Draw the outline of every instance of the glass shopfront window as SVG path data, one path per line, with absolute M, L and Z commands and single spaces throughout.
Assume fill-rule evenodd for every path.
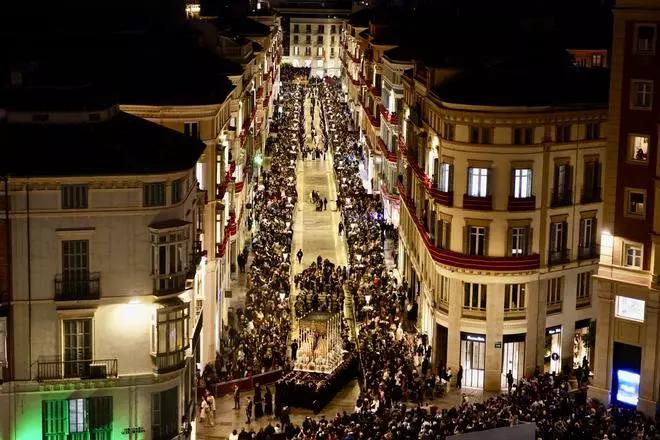
M 463 380 L 462 384 L 464 387 L 483 388 L 484 381 L 485 363 L 486 339 L 485 335 L 481 335 L 461 333 L 461 348 L 460 363 L 463 367 Z
M 555 326 L 557 327 L 546 328 L 545 348 L 544 359 L 544 371 L 550 373 L 561 373 L 561 346 L 562 330 L 561 326 Z
M 511 370 L 515 383 L 524 376 L 525 335 L 526 334 L 515 334 L 513 335 L 504 335 L 503 340 L 503 351 L 501 377 L 501 384 L 502 388 L 506 388 L 507 386 L 506 374 Z

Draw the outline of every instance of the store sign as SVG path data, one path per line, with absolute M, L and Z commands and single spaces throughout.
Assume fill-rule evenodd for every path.
M 561 326 L 557 326 L 555 327 L 554 327 L 546 329 L 546 334 L 550 336 L 551 335 L 557 334 L 561 333 Z
M 615 316 L 619 318 L 640 322 L 644 322 L 645 310 L 645 301 L 628 297 L 620 296 L 616 296 L 616 301 Z
M 617 370 L 618 387 L 617 388 L 616 399 L 620 402 L 626 403 L 632 405 L 637 405 L 639 397 L 640 375 L 634 372 L 623 370 Z
M 485 337 L 481 336 L 469 335 L 468 334 L 466 338 L 468 341 L 479 342 L 484 342 L 486 341 Z
M 494 347 L 494 348 L 499 349 L 503 348 L 502 347 L 502 343 L 500 340 L 499 342 L 495 342 Z

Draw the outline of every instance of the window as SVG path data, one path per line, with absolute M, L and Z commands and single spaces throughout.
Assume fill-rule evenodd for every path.
M 489 168 L 478 168 L 470 167 L 468 170 L 468 195 L 474 197 L 486 197 L 488 194 L 488 180 Z
M 160 292 L 171 291 L 182 287 L 185 282 L 185 273 L 187 269 L 188 242 L 189 236 L 189 228 L 185 227 L 177 231 L 160 234 L 153 234 L 152 239 L 152 263 L 154 278 L 154 290 Z
M 468 254 L 473 255 L 486 255 L 487 251 L 487 228 L 480 226 L 468 226 Z
M 64 377 L 88 377 L 90 362 L 92 359 L 92 319 L 86 318 L 84 319 L 68 319 L 63 321 L 63 339 Z
M 656 40 L 656 25 L 652 24 L 636 24 L 635 29 L 635 43 L 634 50 L 636 53 L 647 54 L 652 54 L 655 52 Z
M 444 276 L 440 276 L 440 286 L 437 292 L 436 297 L 436 301 L 438 305 L 444 308 L 448 308 L 449 302 L 449 288 L 450 284 L 449 278 Z
M 517 227 L 513 227 L 509 228 L 509 256 L 525 256 L 529 254 L 529 252 L 531 241 L 530 228 L 527 226 L 521 226 Z
M 591 280 L 592 272 L 590 271 L 582 272 L 577 274 L 577 306 L 590 304 L 591 290 Z
M 7 339 L 8 335 L 7 324 L 7 317 L 0 317 L 0 368 L 4 367 L 8 367 Z
M 84 209 L 88 208 L 88 189 L 87 185 L 75 184 L 76 185 L 71 184 L 67 185 L 62 185 L 61 190 L 61 203 L 62 209 Z
M 65 400 L 42 400 L 42 413 L 43 439 L 50 440 L 57 440 L 69 438 L 74 439 L 90 438 L 95 440 L 108 439 L 112 437 L 113 416 L 113 403 L 112 396 L 99 396 L 101 397 L 84 398 Z
M 556 127 L 556 142 L 559 143 L 566 143 L 571 141 L 571 125 L 559 125 L 557 126 Z
M 548 279 L 548 285 L 547 300 L 546 304 L 548 308 L 548 313 L 556 312 L 561 310 L 562 301 L 563 283 L 563 277 L 558 277 L 554 278 Z
M 437 248 L 444 249 L 449 249 L 450 238 L 451 228 L 451 223 L 446 220 L 438 220 L 437 225 L 437 230 L 435 243 Z
M 318 33 L 323 33 L 325 32 L 324 27 L 324 25 L 319 25 L 318 28 Z
M 311 45 L 311 36 L 307 35 L 309 36 L 306 36 L 305 43 L 309 45 L 310 43 Z
M 92 293 L 90 289 L 89 250 L 89 240 L 65 240 L 61 242 L 62 261 L 62 281 L 59 293 L 56 288 L 56 293 L 64 297 L 78 298 L 83 299 Z
M 184 350 L 189 346 L 189 337 L 188 333 L 189 325 L 189 304 L 175 305 L 177 306 L 159 308 L 155 312 L 155 318 L 152 327 L 152 354 L 170 354 Z
M 533 128 L 529 127 L 518 127 L 513 129 L 513 144 L 518 145 L 530 145 L 534 143 L 534 132 Z
M 334 46 L 335 44 L 335 38 L 336 37 L 332 36 L 331 35 L 330 44 Z
M 331 25 L 330 29 L 330 33 L 333 34 L 337 33 L 336 32 L 336 27 L 335 25 Z
M 330 58 L 334 58 L 335 56 L 335 49 L 333 46 L 330 50 Z
M 646 192 L 642 190 L 627 189 L 627 209 L 626 213 L 630 216 L 644 218 L 645 216 L 645 209 L 646 205 L 645 201 L 646 197 Z
M 293 38 L 293 44 L 298 44 L 299 42 L 299 37 L 298 35 L 294 35 Z
M 650 109 L 652 105 L 653 82 L 648 80 L 632 80 L 631 103 L 631 107 L 641 109 Z
M 564 251 L 566 246 L 567 240 L 567 231 L 568 223 L 564 221 L 557 222 L 552 222 L 550 226 L 550 248 L 552 253 L 560 253 Z
M 455 128 L 454 124 L 453 124 L 445 122 L 443 124 L 443 138 L 447 140 L 452 141 L 454 140 L 454 134 Z
M 603 62 L 603 58 L 601 54 L 593 54 L 592 57 L 592 67 L 602 67 Z
M 572 187 L 571 183 L 572 171 L 572 167 L 567 163 L 560 163 L 555 166 L 554 185 L 554 196 L 552 201 L 554 206 L 563 206 L 571 204 Z
M 294 46 L 294 55 L 297 56 L 299 55 L 299 46 Z
M 176 437 L 179 432 L 179 420 L 178 407 L 179 403 L 178 386 L 152 395 L 151 410 L 151 438 L 154 440 L 161 440 L 170 439 Z
M 312 31 L 312 26 L 308 24 L 307 26 L 306 24 L 306 33 L 311 33 Z
M 473 283 L 464 283 L 464 301 L 463 308 L 468 310 L 481 311 L 486 311 L 487 303 L 487 286 L 483 284 Z
M 173 204 L 178 203 L 182 200 L 183 192 L 183 184 L 185 179 L 180 179 L 172 182 L 171 191 L 171 203 Z
M 305 47 L 305 56 L 311 56 L 311 47 Z
M 580 227 L 579 244 L 581 248 L 585 249 L 590 250 L 594 247 L 595 243 L 596 231 L 596 227 L 597 221 L 595 217 L 588 218 L 584 218 L 580 220 Z
M 317 50 L 317 56 L 323 56 L 323 51 L 325 50 L 321 47 L 318 47 Z
M 165 182 L 157 182 L 155 183 L 150 183 L 144 184 L 144 206 L 146 207 L 161 206 L 165 205 Z
M 197 121 L 193 121 L 191 122 L 185 122 L 184 125 L 184 134 L 187 134 L 186 135 L 194 138 L 199 139 L 199 128 L 198 123 Z
M 322 36 L 318 35 L 320 36 L 317 36 L 317 40 L 316 43 L 320 45 L 322 45 L 324 41 Z
M 446 162 L 441 162 L 439 169 L 439 190 L 443 192 L 452 192 L 453 172 L 453 165 Z
M 299 27 L 298 23 L 297 25 L 296 23 L 293 28 L 293 32 L 295 33 L 299 33 L 300 32 Z
M 477 144 L 491 144 L 491 131 L 490 127 L 470 127 L 470 143 Z
M 642 269 L 642 250 L 641 246 L 632 244 L 625 244 L 624 248 L 625 250 L 625 266 L 635 268 Z
M 650 138 L 648 135 L 640 135 L 634 134 L 629 136 L 629 158 L 634 161 L 647 162 L 648 158 Z
M 532 185 L 532 169 L 513 169 L 513 185 L 512 183 L 513 190 L 513 197 L 518 198 L 526 198 L 531 197 Z
M 586 124 L 586 139 L 589 140 L 595 140 L 600 138 L 600 124 L 598 123 L 590 123 Z
M 525 284 L 505 284 L 505 292 L 504 311 L 508 312 L 525 311 Z

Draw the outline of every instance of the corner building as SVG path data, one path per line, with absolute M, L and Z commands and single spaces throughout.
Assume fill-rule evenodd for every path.
M 399 269 L 419 301 L 418 325 L 433 346 L 433 367 L 447 365 L 455 375 L 460 365 L 464 366 L 463 386 L 496 391 L 507 385 L 505 375 L 510 369 L 516 379 L 533 372 L 537 366 L 543 371 L 571 370 L 595 354 L 583 342 L 591 321 L 595 316 L 592 299 L 592 276 L 597 269 L 599 224 L 602 217 L 601 178 L 605 164 L 605 125 L 607 118 L 607 72 L 591 69 L 509 71 L 488 69 L 474 72 L 429 59 L 417 61 L 402 77 L 404 100 L 399 142 L 396 146 L 399 170 L 397 189 L 401 199 Z M 534 78 L 535 89 L 529 89 L 530 78 Z
M 7 195 L 10 261 L 9 312 L 3 315 L 4 381 L 0 387 L 0 437 L 9 439 L 70 438 L 114 439 L 119 438 L 170 439 L 179 435 L 182 419 L 194 420 L 196 397 L 195 360 L 199 354 L 202 322 L 203 282 L 206 258 L 196 246 L 200 207 L 204 201 L 197 189 L 195 166 L 206 146 L 201 141 L 125 113 L 93 85 L 48 89 L 19 84 L 3 96 L 8 107 L 6 122 L 0 130 L 0 140 L 7 150 L 0 169 L 6 177 L 3 192 Z
M 604 183 L 604 221 L 601 240 L 601 260 L 596 285 L 598 308 L 594 378 L 589 394 L 605 402 L 616 401 L 637 405 L 638 409 L 650 415 L 655 415 L 660 397 L 660 373 L 657 341 L 660 334 L 659 316 L 660 306 L 660 260 L 658 256 L 660 221 L 655 204 L 658 200 L 659 159 L 657 153 L 659 108 L 657 80 L 660 76 L 660 62 L 658 58 L 658 30 L 660 26 L 660 8 L 657 2 L 648 0 L 621 0 L 614 7 L 614 22 L 611 69 L 610 103 L 607 148 L 608 166 Z

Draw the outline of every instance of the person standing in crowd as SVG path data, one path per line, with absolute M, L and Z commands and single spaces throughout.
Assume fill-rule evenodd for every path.
M 201 402 L 200 409 L 200 418 L 204 424 L 204 426 L 208 427 L 212 426 L 211 423 L 211 412 L 210 407 L 205 397 L 203 397 Z
M 266 387 L 266 389 L 264 397 L 264 409 L 265 415 L 269 416 L 273 415 L 273 400 L 271 392 L 269 387 Z
M 212 427 L 215 423 L 216 409 L 216 404 L 214 396 L 212 395 L 208 389 L 206 391 L 205 389 L 205 394 L 206 400 L 210 409 L 210 423 Z
M 327 210 L 327 198 L 324 197 L 323 202 L 323 209 L 326 210 Z
M 344 227 L 342 222 L 339 222 L 338 229 L 338 235 L 341 236 L 343 232 Z
M 461 389 L 462 388 L 463 370 L 463 369 L 462 365 L 459 365 L 459 368 L 457 374 L 457 389 Z
M 509 394 L 511 394 L 514 381 L 514 376 L 513 378 L 512 370 L 509 370 L 507 374 L 506 373 L 507 385 Z
M 248 396 L 248 401 L 246 407 L 246 423 L 249 424 L 251 423 L 252 414 L 253 402 L 251 398 L 249 397 Z
M 240 388 L 237 383 L 236 385 L 234 385 L 233 395 L 234 401 L 234 409 L 240 409 Z
M 254 416 L 256 420 L 263 416 L 263 408 L 262 393 L 261 386 L 257 383 L 254 390 Z
M 294 340 L 291 345 L 291 358 L 293 362 L 296 362 L 297 361 L 297 357 L 298 345 L 297 339 L 294 339 Z
M 304 255 L 302 249 L 299 249 L 296 255 L 298 260 L 298 263 L 301 264 L 303 256 Z

